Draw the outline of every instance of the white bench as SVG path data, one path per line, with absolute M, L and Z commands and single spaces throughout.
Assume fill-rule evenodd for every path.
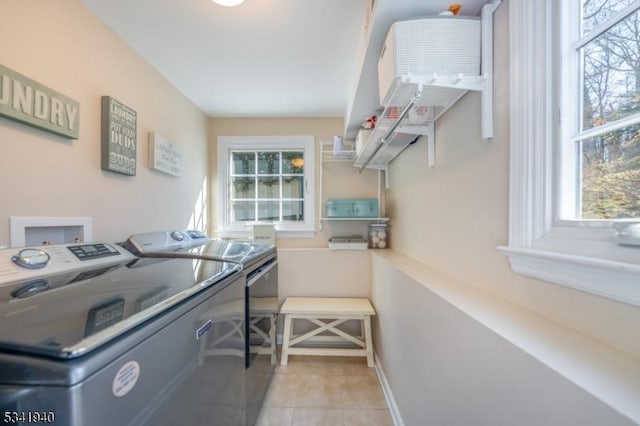
M 287 365 L 289 355 L 344 356 L 366 356 L 368 366 L 373 367 L 373 354 L 371 324 L 370 317 L 376 314 L 369 300 L 365 298 L 322 298 L 288 297 L 281 307 L 280 312 L 284 317 L 283 344 L 282 348 L 281 365 Z M 355 344 L 358 348 L 312 347 L 301 347 L 295 346 L 307 340 L 313 340 L 314 337 L 326 337 L 323 341 L 328 341 L 330 337 L 334 340 L 347 341 Z M 353 336 L 335 327 L 349 320 L 361 320 L 363 336 Z M 293 334 L 293 322 L 297 319 L 304 319 L 311 322 L 318 327 L 311 331 L 297 336 Z M 334 336 L 317 336 L 324 331 L 332 332 Z M 321 320 L 330 320 L 329 322 Z

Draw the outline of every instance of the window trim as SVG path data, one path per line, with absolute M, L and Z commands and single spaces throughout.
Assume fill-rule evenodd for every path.
M 510 108 L 510 140 L 509 245 L 498 247 L 509 259 L 513 272 L 635 305 L 640 305 L 640 248 L 615 245 L 613 223 L 606 221 L 563 221 L 558 217 L 561 181 L 556 180 L 560 173 L 558 157 L 562 154 L 560 144 L 553 144 L 559 128 L 559 100 L 554 94 L 560 93 L 560 84 L 554 77 L 554 61 L 560 54 L 558 43 L 554 43 L 554 28 L 559 28 L 560 17 L 553 0 L 513 0 L 509 2 Z
M 304 178 L 305 182 L 305 219 L 302 223 L 284 222 L 276 223 L 275 227 L 278 237 L 297 238 L 303 238 L 312 237 L 315 233 L 316 220 L 315 215 L 315 138 L 311 136 L 217 136 L 217 180 L 216 233 L 222 237 L 241 238 L 249 238 L 252 232 L 250 224 L 229 224 L 229 152 L 233 150 L 268 150 L 272 149 L 283 150 L 304 150 L 305 164 Z

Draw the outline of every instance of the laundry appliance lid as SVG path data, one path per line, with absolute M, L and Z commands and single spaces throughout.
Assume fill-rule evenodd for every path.
M 198 257 L 207 258 L 219 258 L 242 264 L 245 267 L 253 263 L 258 260 L 275 253 L 276 249 L 273 245 L 265 244 L 252 243 L 241 241 L 222 239 L 212 239 L 206 243 L 198 246 L 182 249 Z
M 85 354 L 120 336 L 135 327 L 160 315 L 194 295 L 216 284 L 235 273 L 240 276 L 239 267 L 235 264 L 197 259 L 130 259 L 125 263 L 118 263 L 5 283 L 0 282 L 0 353 L 26 354 L 61 359 L 75 358 Z
M 276 253 L 275 245 L 255 243 L 230 239 L 212 238 L 199 231 L 188 230 L 184 231 L 175 231 L 167 230 L 136 234 L 129 237 L 123 245 L 131 252 L 140 256 L 181 257 L 200 258 L 212 260 L 223 260 L 239 264 L 246 267 Z

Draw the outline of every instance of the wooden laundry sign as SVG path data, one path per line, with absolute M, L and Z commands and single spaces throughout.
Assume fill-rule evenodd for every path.
M 79 139 L 79 103 L 35 81 L 0 64 L 0 115 L 71 139 Z
M 102 153 L 101 166 L 103 170 L 109 171 L 131 176 L 136 176 L 137 136 L 137 115 L 134 110 L 114 99 L 108 96 L 102 96 L 102 129 L 101 133 Z

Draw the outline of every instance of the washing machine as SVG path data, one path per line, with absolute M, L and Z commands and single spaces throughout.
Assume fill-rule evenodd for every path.
M 145 259 L 135 256 L 116 243 L 87 243 L 0 250 L 0 417 L 4 423 L 17 425 L 48 424 L 64 426 L 163 425 L 242 425 L 246 422 L 245 393 L 245 279 L 240 267 L 231 263 L 198 259 Z
M 277 252 L 275 246 L 231 239 L 211 238 L 202 232 L 193 230 L 166 230 L 131 235 L 123 245 L 133 253 L 144 258 L 182 258 L 224 261 L 239 265 L 242 269 L 246 285 L 245 292 L 245 346 L 247 374 L 246 384 L 247 410 L 247 425 L 255 424 L 276 368 L 278 356 L 276 340 L 276 327 L 279 309 L 278 296 L 278 270 Z

